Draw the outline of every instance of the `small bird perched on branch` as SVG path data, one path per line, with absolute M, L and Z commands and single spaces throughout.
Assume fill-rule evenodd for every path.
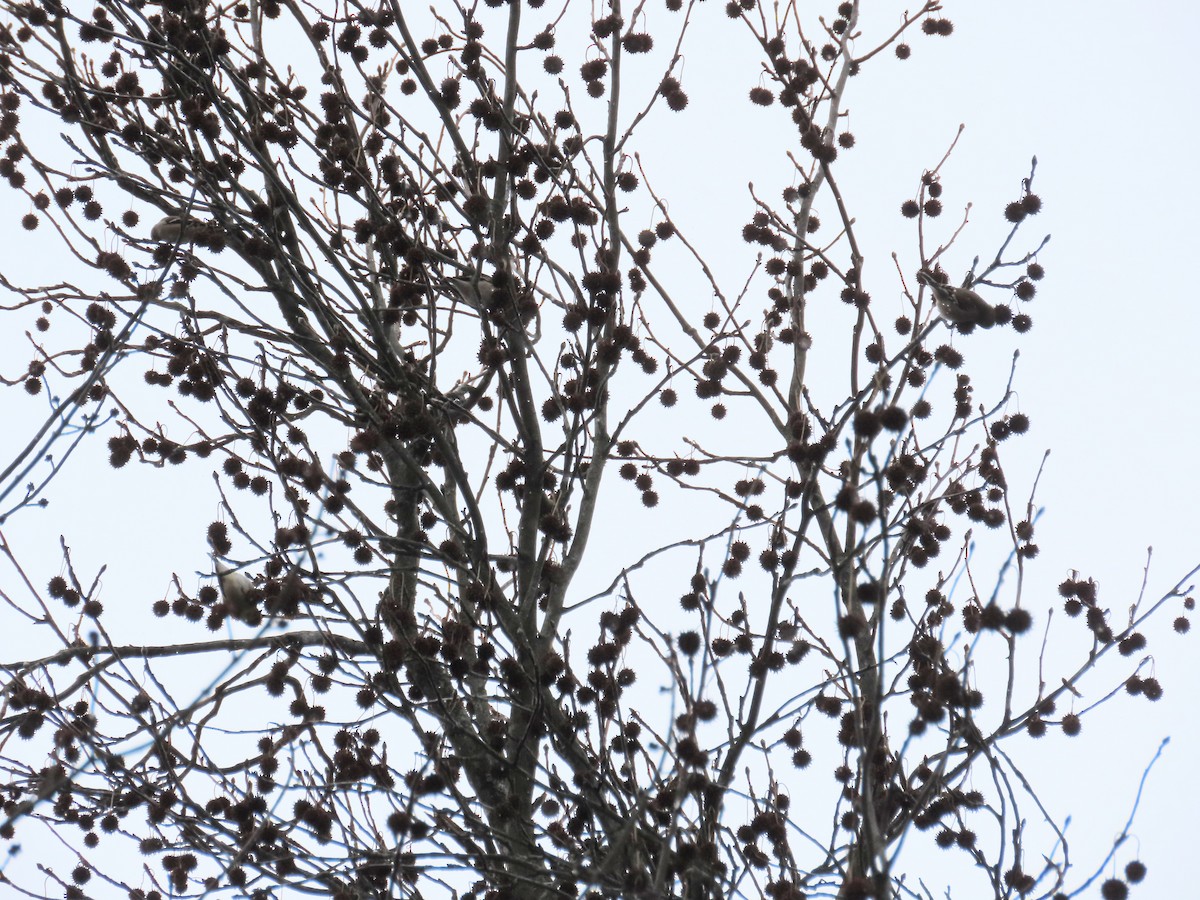
M 917 274 L 918 281 L 929 286 L 934 296 L 938 310 L 941 316 L 954 325 L 976 325 L 982 328 L 991 328 L 996 322 L 995 309 L 978 294 L 966 287 L 957 287 L 941 282 L 928 268 L 922 268 Z
M 214 560 L 221 596 L 228 612 L 233 617 L 243 621 L 252 620 L 259 617 L 258 602 L 258 590 L 248 576 L 228 566 L 219 559 Z
M 495 289 L 495 285 L 489 277 L 481 274 L 477 279 L 458 277 L 447 278 L 447 283 L 454 289 L 464 303 L 479 312 L 486 314 L 491 303 Z
M 445 282 L 465 305 L 476 311 L 482 318 L 519 330 L 526 328 L 530 322 L 535 323 L 534 332 L 530 339 L 537 342 L 541 334 L 541 317 L 540 310 L 530 291 L 521 289 L 515 280 L 499 271 L 496 280 L 480 273 L 477 277 L 446 277 Z
M 202 220 L 183 214 L 168 215 L 151 228 L 150 236 L 154 240 L 166 243 L 179 243 L 198 241 L 209 233 L 211 226 Z

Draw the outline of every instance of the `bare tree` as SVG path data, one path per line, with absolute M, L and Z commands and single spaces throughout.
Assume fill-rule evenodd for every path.
M 255 896 L 530 898 L 934 897 L 901 845 L 952 848 L 964 863 L 950 896 L 1058 896 L 1096 876 L 1072 871 L 1065 836 L 1008 750 L 1022 734 L 1080 733 L 1083 682 L 1107 656 L 1137 656 L 1099 692 L 1161 695 L 1144 657 L 1143 622 L 1157 611 L 1192 609 L 1185 580 L 1116 621 L 1081 574 L 1058 585 L 1069 627 L 1052 631 L 1034 539 L 1034 492 L 1005 478 L 1004 443 L 1030 427 L 1008 391 L 976 398 L 964 359 L 978 341 L 1020 339 L 1043 268 L 1024 227 L 1041 208 L 1031 167 L 1003 214 L 1011 225 L 999 248 L 970 247 L 966 219 L 943 227 L 942 163 L 916 174 L 896 222 L 910 249 L 870 261 L 839 179 L 839 158 L 855 149 L 844 115 L 854 81 L 903 64 L 915 42 L 950 35 L 952 23 L 929 1 L 867 47 L 854 1 L 819 19 L 803 4 L 592 4 L 399 4 L 99 0 L 93 9 L 52 1 L 0 5 L 0 167 L 33 249 L 70 255 L 82 283 L 19 284 L 5 267 L 6 322 L 32 321 L 29 366 L 5 382 L 51 398 L 51 415 L 5 470 L 3 513 L 30 517 L 74 447 L 101 432 L 113 468 L 187 466 L 213 491 L 214 521 L 179 536 L 214 554 L 214 578 L 117 616 L 69 551 L 95 529 L 64 539 L 61 574 L 5 587 L 5 619 L 40 636 L 43 648 L 4 648 L 4 838 L 29 840 L 41 822 L 58 840 L 27 894 L 179 896 L 226 889 Z M 693 22 L 725 17 L 724 39 L 755 54 L 748 100 L 785 129 L 790 181 L 745 198 L 745 267 L 707 264 L 697 223 L 675 221 L 637 154 L 646 124 L 689 113 L 680 60 Z M 847 349 L 838 378 L 813 375 L 816 338 Z M 841 299 L 843 332 L 811 335 L 814 311 Z M 109 567 L 155 567 L 132 547 L 114 547 Z M 649 520 L 662 539 L 649 545 L 635 529 Z M 1121 897 L 1126 881 L 1108 877 L 1103 894 Z M 684 284 L 710 288 L 702 310 Z M 736 162 L 711 173 L 744 182 Z M 221 673 L 198 691 L 195 672 Z

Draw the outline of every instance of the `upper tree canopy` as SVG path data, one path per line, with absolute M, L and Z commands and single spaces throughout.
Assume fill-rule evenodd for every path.
M 852 90 L 954 30 L 935 2 L 861 30 L 857 1 L 814 14 L 803 5 L 605 4 L 373 4 L 158 2 L 0 4 L 0 171 L 28 234 L 21 247 L 70 256 L 54 279 L 29 285 L 3 264 L 4 317 L 29 329 L 27 370 L 6 362 L 12 404 L 49 401 L 50 417 L 5 470 L 3 513 L 32 517 L 69 449 L 102 433 L 117 484 L 135 467 L 191 470 L 213 513 L 210 523 L 163 519 L 213 579 L 168 572 L 80 500 L 81 525 L 65 535 L 58 572 L 4 595 L 23 644 L 4 649 L 4 836 L 38 848 L 37 890 L 70 897 L 193 895 L 222 890 L 258 896 L 533 898 L 919 897 L 1054 896 L 1074 885 L 1058 810 L 1045 810 L 1006 747 L 1009 737 L 1081 733 L 1080 683 L 1108 655 L 1142 656 L 1144 618 L 1186 593 L 1180 586 L 1116 621 L 1084 575 L 1058 585 L 1069 627 L 1046 633 L 1050 575 L 1036 571 L 1032 489 L 1005 476 L 1005 443 L 1031 426 L 1010 392 L 977 397 L 966 363 L 975 341 L 1021 342 L 1044 270 L 1025 225 L 1042 209 L 1031 171 L 1016 174 L 999 247 L 969 249 L 938 161 L 897 188 L 895 256 L 867 247 L 840 173 L 845 155 L 866 152 L 846 125 Z M 788 171 L 783 183 L 754 183 L 738 209 L 706 207 L 703 221 L 677 220 L 646 162 L 644 130 L 688 117 L 691 68 L 727 62 Z M 115 599 L 72 559 L 71 546 L 101 540 L 111 569 L 142 572 L 145 593 Z M 1143 660 L 1109 678 L 1151 701 L 1163 690 Z M 749 180 L 735 160 L 709 166 L 698 193 Z M 134 510 L 171 504 L 158 488 L 128 496 Z M 946 878 L 925 870 L 933 849 L 954 848 Z M 1133 863 L 1103 887 L 1111 897 L 1145 873 Z

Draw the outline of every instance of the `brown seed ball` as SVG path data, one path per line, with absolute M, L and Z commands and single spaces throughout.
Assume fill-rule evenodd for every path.
M 593 59 L 582 64 L 580 68 L 580 75 L 586 81 L 593 81 L 604 77 L 607 71 L 607 62 L 602 59 Z
M 769 90 L 763 87 L 755 87 L 750 90 L 749 95 L 751 102 L 757 105 L 765 107 L 771 105 L 775 99 L 774 94 Z
M 907 423 L 908 419 L 906 412 L 898 406 L 890 406 L 882 410 L 880 419 L 884 428 L 890 431 L 898 432 L 904 428 Z
M 672 111 L 679 112 L 686 108 L 688 104 L 688 96 L 681 90 L 677 90 L 667 95 L 666 98 L 667 105 Z
M 853 421 L 853 427 L 855 434 L 861 438 L 868 440 L 878 435 L 882 427 L 879 416 L 872 410 L 861 410 L 855 414 Z
M 851 518 L 861 524 L 868 524 L 874 521 L 876 517 L 876 509 L 873 503 L 867 500 L 861 500 L 854 505 L 850 511 Z
M 962 354 L 952 346 L 948 345 L 942 345 L 935 350 L 934 358 L 948 368 L 953 370 L 961 367 L 964 361 Z
M 838 624 L 839 634 L 844 638 L 852 638 L 862 634 L 866 627 L 866 623 L 860 615 L 847 614 L 840 617 Z
M 1016 608 L 1007 613 L 1005 617 L 1005 625 L 1009 631 L 1016 635 L 1028 631 L 1032 624 L 1032 616 L 1026 609 Z
M 1121 656 L 1130 656 L 1144 648 L 1147 643 L 1145 636 L 1140 633 L 1136 632 L 1119 641 L 1118 650 Z
M 634 54 L 645 53 L 652 51 L 654 44 L 653 37 L 647 33 L 628 33 L 622 40 L 622 44 L 628 53 Z

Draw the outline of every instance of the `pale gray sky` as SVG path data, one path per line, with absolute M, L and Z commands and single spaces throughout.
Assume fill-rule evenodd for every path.
M 943 172 L 946 234 L 972 201 L 971 225 L 947 258 L 948 266 L 969 267 L 971 252 L 991 253 L 1004 229 L 1001 212 L 1038 156 L 1035 189 L 1045 205 L 1024 236 L 1054 235 L 1040 259 L 1048 272 L 1029 311 L 1035 328 L 1019 342 L 1009 329 L 973 336 L 959 344 L 976 368 L 990 359 L 999 374 L 976 383 L 1003 386 L 1014 348 L 1021 347 L 1015 383 L 1021 408 L 1033 421 L 1029 435 L 1004 447 L 1010 481 L 1031 484 L 1045 450 L 1051 450 L 1037 493 L 1041 554 L 1028 569 L 1026 594 L 1057 606 L 1055 587 L 1074 568 L 1098 580 L 1101 599 L 1119 623 L 1142 587 L 1147 546 L 1155 548 L 1146 594 L 1155 598 L 1200 560 L 1200 476 L 1192 462 L 1199 430 L 1195 403 L 1200 383 L 1195 346 L 1200 320 L 1189 265 L 1200 235 L 1195 216 L 1200 200 L 1197 146 L 1200 8 L 1186 2 L 1131 4 L 1013 0 L 1003 3 L 949 2 L 945 7 L 957 30 L 950 40 L 913 34 L 911 60 L 879 59 L 852 83 L 845 109 L 859 144 L 839 160 L 841 181 L 868 248 L 867 276 L 877 310 L 901 312 L 899 287 L 888 254 L 898 252 L 910 278 L 916 260 L 912 224 L 898 215 L 923 169 L 937 165 L 962 123 L 966 128 Z M 1150 776 L 1133 831 L 1150 876 L 1132 896 L 1168 896 L 1193 885 L 1194 810 L 1200 807 L 1200 732 L 1194 712 L 1200 693 L 1200 659 L 1194 635 L 1173 635 L 1169 613 L 1158 618 L 1148 649 L 1166 693 L 1158 704 L 1120 698 L 1086 720 L 1076 743 L 1057 733 L 1010 747 L 1054 814 L 1073 816 L 1074 858 L 1080 872 L 1097 863 L 1128 815 L 1141 772 L 1165 736 L 1172 742 Z M 745 277 L 740 229 L 749 214 L 748 180 L 774 200 L 786 180 L 778 107 L 766 113 L 743 101 L 756 79 L 718 53 L 726 23 L 716 7 L 697 17 L 681 77 L 692 101 L 686 114 L 652 119 L 640 147 L 657 189 L 728 285 Z M 67 465 L 46 512 L 25 511 L 3 528 L 15 546 L 46 548 L 46 567 L 34 580 L 57 573 L 57 534 L 66 534 L 83 569 L 136 552 L 159 560 L 151 581 L 118 564 L 105 576 L 106 605 L 145 604 L 171 589 L 165 573 L 178 571 L 189 589 L 208 564 L 196 539 L 216 511 L 210 484 L 196 485 L 193 469 L 96 478 L 108 452 L 95 440 Z M 11 213 L 0 220 L 6 267 L 38 279 L 61 264 L 55 250 L 38 257 Z M 0 448 L 7 452 L 46 408 L 16 389 L 4 400 L 10 418 Z M 864 44 L 894 28 L 902 3 L 866 3 Z M 0 338 L 7 360 L 25 360 L 24 338 L 9 331 Z M 710 176 L 714 159 L 745 177 L 721 182 Z M 831 299 L 827 328 L 846 324 L 846 309 Z M 731 102 L 738 128 L 727 122 Z

